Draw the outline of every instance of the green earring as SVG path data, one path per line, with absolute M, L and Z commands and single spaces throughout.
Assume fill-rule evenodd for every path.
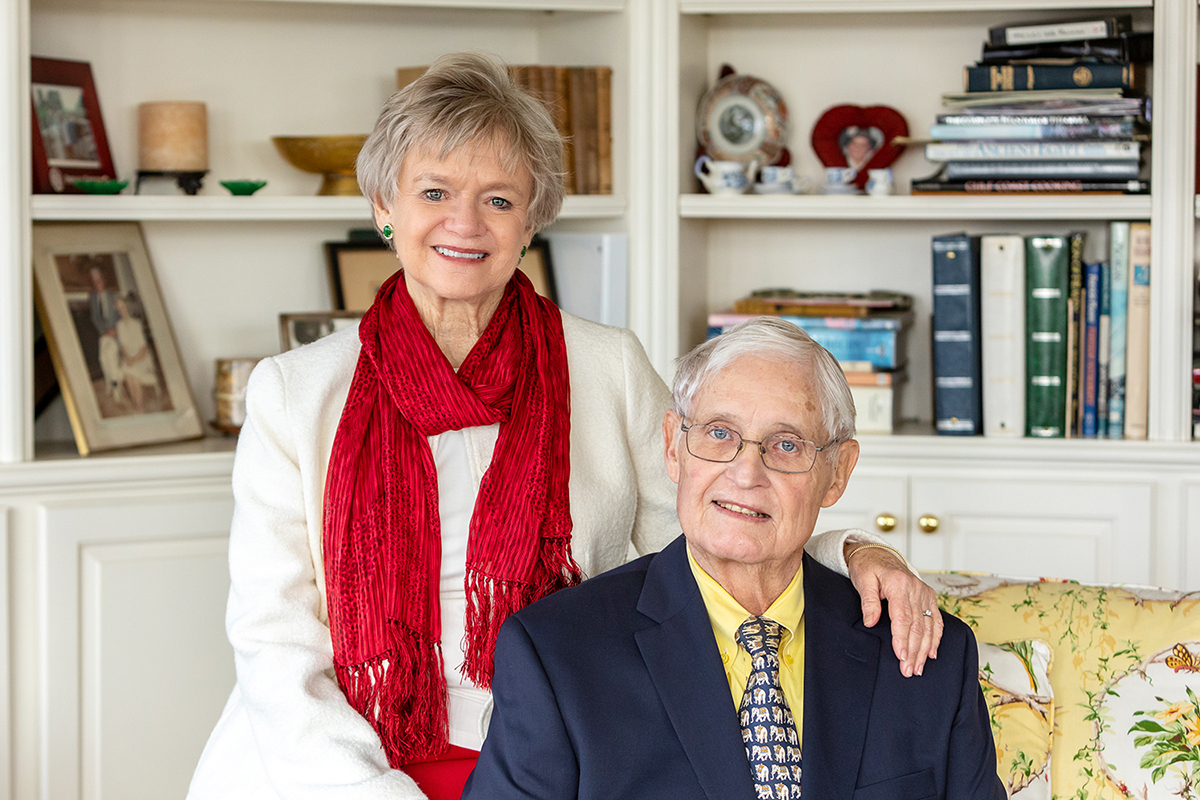
M 385 224 L 382 229 L 382 233 L 385 238 L 390 240 L 393 236 L 394 231 L 392 226 L 389 224 Z
M 526 254 L 527 250 L 526 246 L 523 246 L 521 250 L 520 257 L 523 258 Z

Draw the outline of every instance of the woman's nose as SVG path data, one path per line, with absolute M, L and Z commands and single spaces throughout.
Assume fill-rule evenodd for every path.
M 447 217 L 444 224 L 450 230 L 460 235 L 471 236 L 478 232 L 482 227 L 482 216 L 474 203 L 464 200 L 453 202 L 447 210 Z

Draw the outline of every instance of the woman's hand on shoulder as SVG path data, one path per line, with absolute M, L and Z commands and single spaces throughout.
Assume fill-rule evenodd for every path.
M 935 591 L 910 571 L 906 562 L 893 549 L 881 547 L 866 547 L 861 543 L 847 542 L 845 546 L 851 581 L 861 596 L 864 625 L 872 627 L 879 621 L 882 612 L 881 601 L 887 599 L 889 606 L 893 648 L 905 676 L 921 675 L 927 658 L 936 658 L 943 631 L 943 620 L 938 609 Z

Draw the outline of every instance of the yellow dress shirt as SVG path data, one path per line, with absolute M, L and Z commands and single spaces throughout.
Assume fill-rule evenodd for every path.
M 735 708 L 740 706 L 752 666 L 750 655 L 735 641 L 738 628 L 751 615 L 713 578 L 707 574 L 694 558 L 688 549 L 689 565 L 698 584 L 721 656 Z M 780 681 L 782 690 L 793 716 L 802 748 L 804 642 L 803 629 L 804 595 L 801 568 L 781 595 L 775 600 L 763 615 L 779 623 L 782 628 L 780 651 Z

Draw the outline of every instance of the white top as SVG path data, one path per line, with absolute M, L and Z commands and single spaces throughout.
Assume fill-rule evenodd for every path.
M 424 796 L 405 773 L 390 768 L 376 732 L 347 702 L 335 680 L 325 595 L 322 543 L 323 485 L 329 456 L 359 352 L 357 326 L 258 364 L 247 387 L 247 420 L 240 434 L 233 472 L 234 510 L 229 547 L 231 586 L 226 626 L 235 655 L 237 683 L 200 759 L 188 796 L 194 800 L 273 800 L 420 800 Z M 670 396 L 632 332 L 591 323 L 563 313 L 571 402 L 569 494 L 572 520 L 572 555 L 586 578 L 622 564 L 632 550 L 642 554 L 659 550 L 680 533 L 674 509 L 675 489 L 664 468 L 661 424 Z M 454 612 L 455 595 L 463 593 L 466 529 L 477 488 L 495 447 L 498 425 L 435 436 L 440 505 L 444 503 L 442 592 L 443 644 L 451 695 L 452 741 L 476 748 L 487 720 L 486 694 L 460 683 L 452 642 L 462 642 L 464 606 Z M 824 564 L 847 574 L 841 551 L 844 534 L 813 537 L 807 549 Z

